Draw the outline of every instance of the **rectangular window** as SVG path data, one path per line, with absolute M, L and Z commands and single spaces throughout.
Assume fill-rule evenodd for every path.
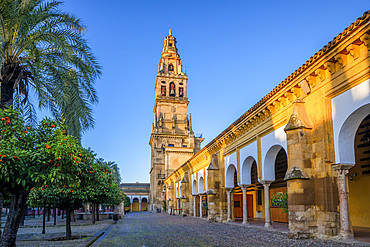
M 257 193 L 257 197 L 258 205 L 262 205 L 262 190 L 258 190 Z
M 168 147 L 174 147 L 174 144 L 168 144 Z

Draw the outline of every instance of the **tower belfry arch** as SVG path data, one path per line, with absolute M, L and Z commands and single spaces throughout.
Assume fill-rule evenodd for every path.
M 200 137 L 196 137 L 192 129 L 191 116 L 187 111 L 187 107 L 189 103 L 187 95 L 187 84 L 188 80 L 186 71 L 183 71 L 181 58 L 178 52 L 176 39 L 172 34 L 171 28 L 169 28 L 169 34 L 165 37 L 157 74 L 155 88 L 154 120 L 149 144 L 151 147 L 150 188 L 150 201 L 149 210 L 155 211 L 162 208 L 163 201 L 170 199 L 175 202 L 175 198 L 166 198 L 167 194 L 163 186 L 163 182 L 167 177 L 187 160 L 200 150 L 200 144 L 204 139 Z

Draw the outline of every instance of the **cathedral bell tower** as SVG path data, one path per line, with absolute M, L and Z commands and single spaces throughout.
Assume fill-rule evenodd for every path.
M 166 200 L 164 191 L 163 182 L 167 177 L 193 155 L 200 150 L 200 144 L 204 139 L 200 137 L 195 137 L 194 133 L 192 129 L 191 116 L 187 112 L 187 107 L 189 103 L 187 96 L 187 80 L 186 67 L 183 72 L 181 61 L 176 44 L 176 38 L 172 36 L 171 29 L 169 29 L 169 35 L 165 36 L 164 44 L 156 78 L 155 93 L 154 118 L 154 122 L 152 126 L 152 133 L 150 138 L 151 154 L 150 183 L 150 210 L 155 211 L 162 208 L 163 201 Z

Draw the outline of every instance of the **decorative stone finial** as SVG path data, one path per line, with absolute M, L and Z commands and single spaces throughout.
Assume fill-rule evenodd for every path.
M 169 35 L 171 36 L 172 35 L 172 31 L 170 27 L 169 29 Z

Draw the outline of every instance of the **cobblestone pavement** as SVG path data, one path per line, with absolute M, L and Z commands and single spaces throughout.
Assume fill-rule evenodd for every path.
M 274 231 L 267 231 L 263 229 L 255 227 L 248 227 L 219 223 L 209 223 L 208 221 L 191 217 L 173 216 L 163 213 L 157 213 L 141 212 L 139 213 L 132 213 L 125 215 L 124 219 L 120 220 L 117 225 L 99 246 L 103 247 L 114 246 L 144 246 L 148 247 L 153 246 L 282 246 L 352 246 L 351 245 L 334 241 L 327 241 L 315 239 L 297 240 L 288 238 L 286 233 Z M 353 244 L 353 246 L 363 246 L 359 244 Z

